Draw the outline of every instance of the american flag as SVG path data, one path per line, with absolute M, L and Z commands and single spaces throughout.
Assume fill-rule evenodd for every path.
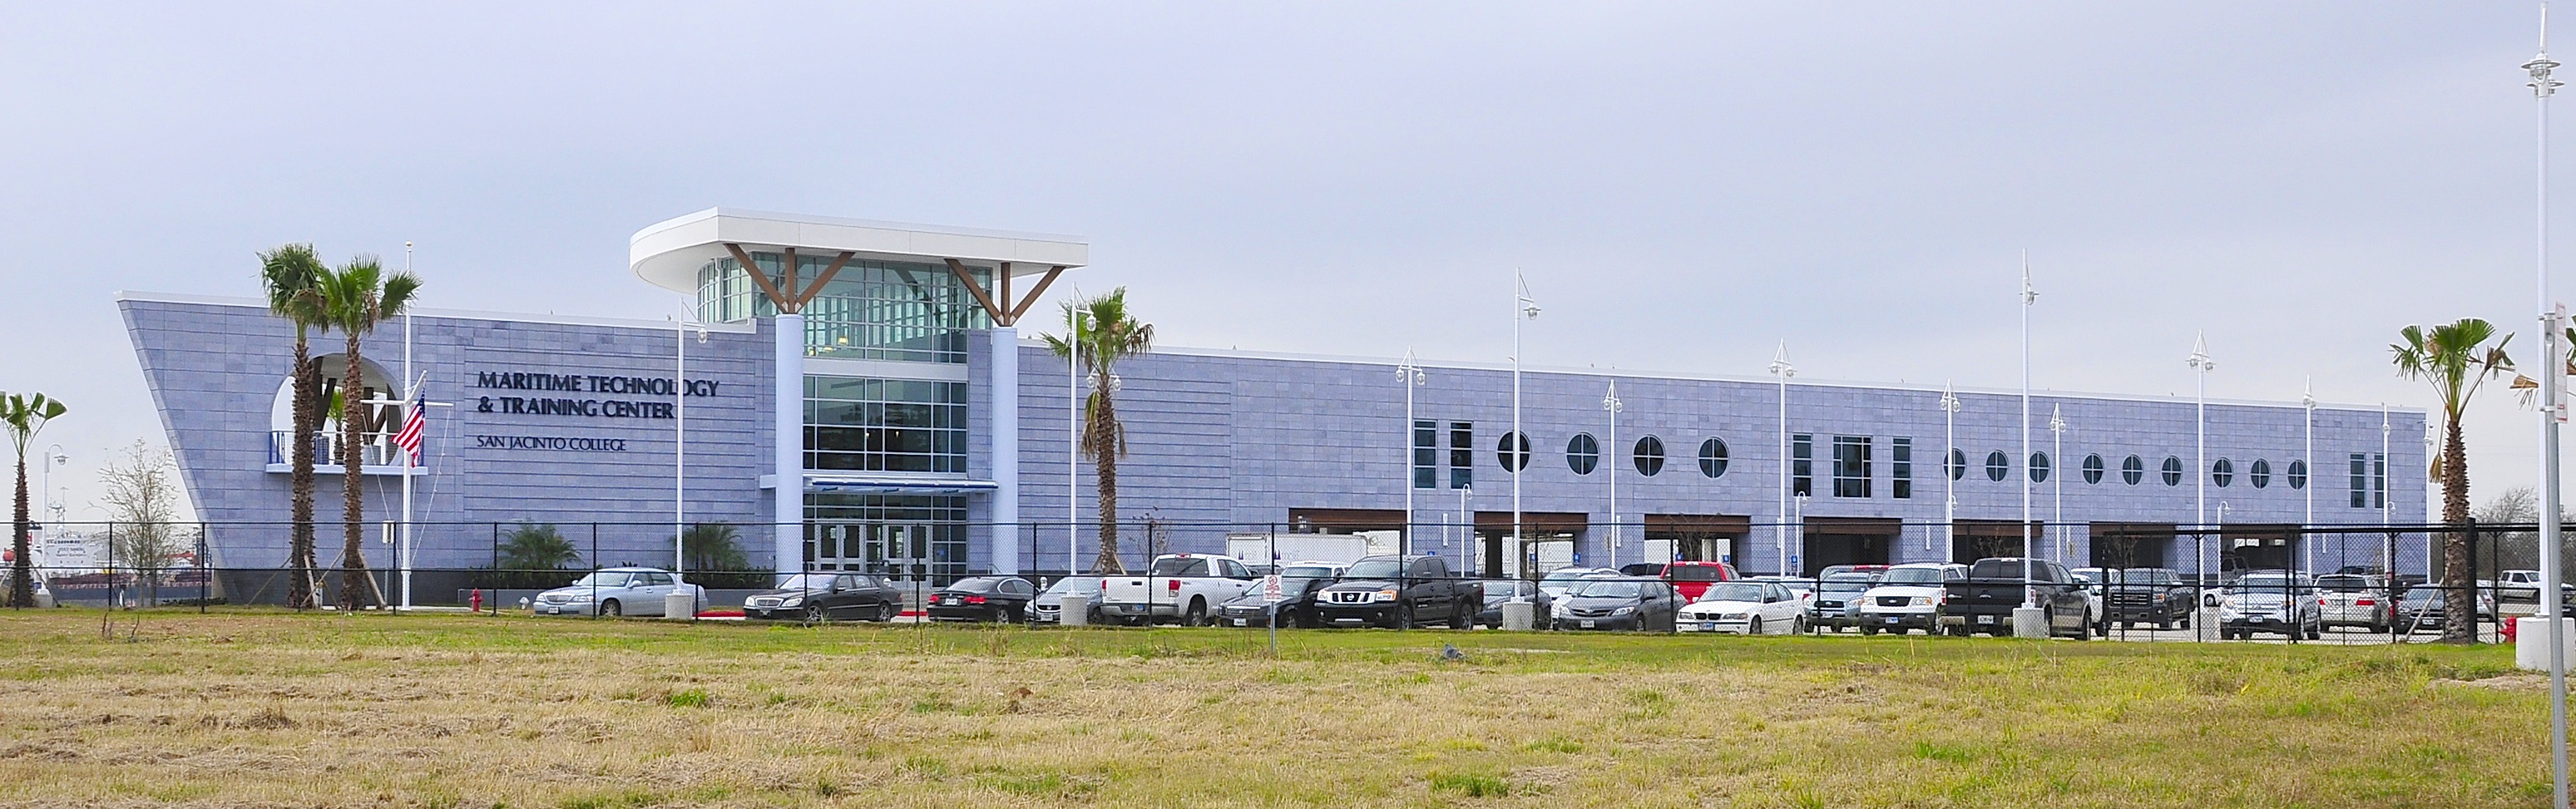
M 421 466 L 421 452 L 422 440 L 425 429 L 425 415 L 426 407 L 425 396 L 416 394 L 400 430 L 394 437 L 395 443 L 407 452 L 411 466 Z

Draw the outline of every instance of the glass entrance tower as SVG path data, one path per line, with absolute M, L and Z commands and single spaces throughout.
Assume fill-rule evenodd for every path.
M 632 269 L 648 283 L 693 297 L 697 316 L 709 323 L 769 322 L 775 340 L 769 489 L 777 572 L 861 571 L 905 578 L 945 578 L 966 574 L 980 541 L 994 573 L 1018 573 L 1018 338 L 1015 323 L 1064 271 L 1087 264 L 1088 244 L 1076 237 L 999 232 L 711 208 L 644 228 L 629 242 Z M 971 525 L 967 514 L 979 504 L 984 514 Z

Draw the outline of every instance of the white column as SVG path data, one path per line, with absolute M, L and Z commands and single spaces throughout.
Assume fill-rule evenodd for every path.
M 989 420 L 989 448 L 992 478 L 997 485 L 991 500 L 991 570 L 997 574 L 1017 574 L 1020 570 L 1020 552 L 1018 514 L 1018 454 L 1019 349 L 1016 328 L 1004 326 L 990 329 L 991 359 L 989 366 L 991 401 Z
M 773 471 L 776 486 L 773 491 L 775 538 L 774 571 L 785 575 L 802 571 L 803 450 L 805 330 L 802 315 L 782 314 L 775 318 L 775 434 Z

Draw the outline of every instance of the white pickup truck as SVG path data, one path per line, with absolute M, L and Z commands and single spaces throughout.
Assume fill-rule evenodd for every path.
M 1175 619 L 1188 626 L 1207 623 L 1216 606 L 1258 585 L 1249 568 L 1240 560 L 1227 556 L 1190 554 L 1170 554 L 1155 558 L 1144 575 L 1120 575 L 1103 577 L 1100 613 L 1105 619 L 1135 625 Z

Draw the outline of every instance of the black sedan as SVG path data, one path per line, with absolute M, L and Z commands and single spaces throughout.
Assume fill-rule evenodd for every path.
M 960 579 L 930 595 L 924 609 L 931 620 L 983 622 L 1017 622 L 1023 620 L 1028 604 L 1035 595 L 1033 586 L 1026 579 L 1004 576 L 980 576 Z
M 1314 628 L 1321 625 L 1314 608 L 1315 594 L 1335 580 L 1329 570 L 1323 568 L 1291 566 L 1282 571 L 1281 582 L 1282 598 L 1276 606 L 1282 627 Z M 1271 606 L 1261 586 L 1257 585 L 1241 595 L 1220 603 L 1213 616 L 1220 626 L 1265 627 L 1269 625 Z M 1296 575 L 1302 571 L 1311 575 Z
M 1483 582 L 1483 607 L 1477 619 L 1477 624 L 1490 628 L 1502 628 L 1502 605 L 1516 601 L 1533 602 L 1533 626 L 1542 629 L 1550 628 L 1554 598 L 1532 581 L 1504 580 L 1490 580 Z
M 1555 629 L 1660 631 L 1667 632 L 1674 630 L 1681 599 L 1669 583 L 1657 579 L 1620 578 L 1581 580 L 1554 609 L 1552 625 Z
M 789 576 L 775 588 L 749 595 L 744 602 L 745 618 L 755 620 L 800 620 L 811 623 L 838 620 L 890 621 L 901 611 L 900 591 L 880 577 L 856 574 L 808 573 Z

